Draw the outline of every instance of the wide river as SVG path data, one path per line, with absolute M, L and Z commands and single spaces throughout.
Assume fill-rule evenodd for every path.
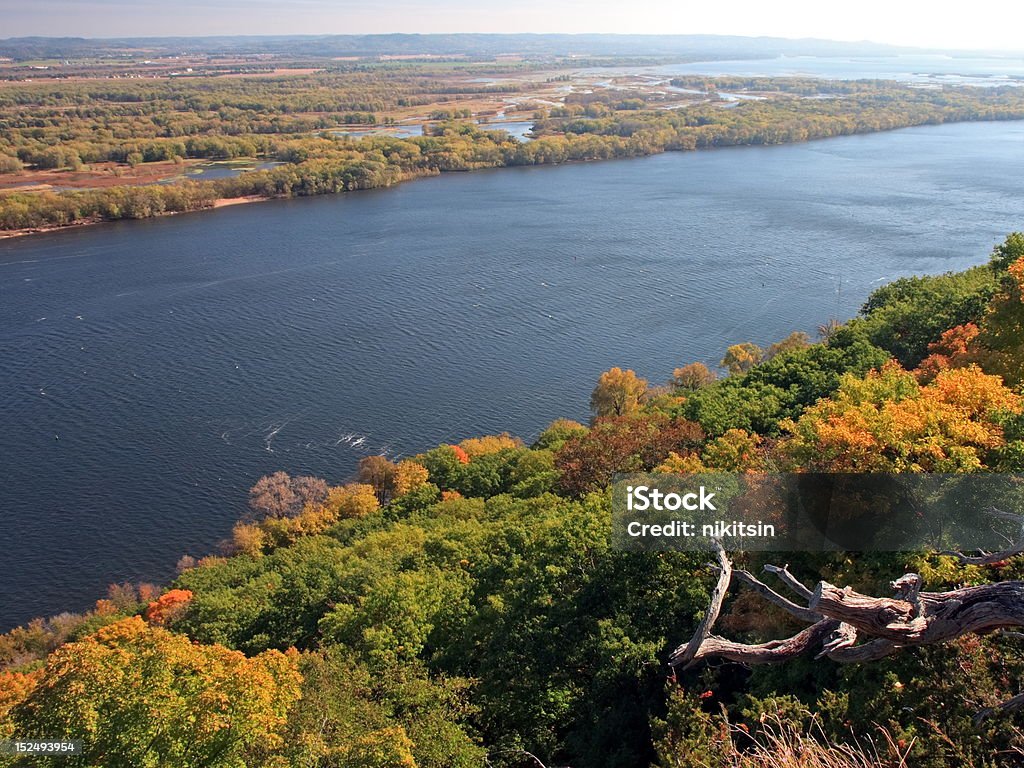
M 345 481 L 362 455 L 398 456 L 471 435 L 509 430 L 530 440 L 555 417 L 587 418 L 587 397 L 598 374 L 612 365 L 630 366 L 656 383 L 667 379 L 675 366 L 696 360 L 713 364 L 737 341 L 772 342 L 797 329 L 812 332 L 831 317 L 850 318 L 873 288 L 902 275 L 959 269 L 985 260 L 992 245 L 1024 224 L 1024 124 L 1009 122 L 928 127 L 772 148 L 739 148 L 611 162 L 446 175 L 379 191 L 246 205 L 206 213 L 101 226 L 0 242 L 0 525 L 0 629 L 39 615 L 85 608 L 116 580 L 168 580 L 180 555 L 211 553 L 244 509 L 247 488 L 262 474 L 279 469 Z

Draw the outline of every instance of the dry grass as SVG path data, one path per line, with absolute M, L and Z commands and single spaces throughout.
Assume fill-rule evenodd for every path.
M 810 727 L 802 731 L 778 719 L 766 721 L 750 749 L 734 752 L 728 768 L 907 768 L 913 741 L 906 743 L 895 739 L 885 727 L 877 727 L 877 737 L 856 738 L 850 743 L 831 744 L 816 720 L 812 720 Z M 735 728 L 737 737 L 741 731 Z

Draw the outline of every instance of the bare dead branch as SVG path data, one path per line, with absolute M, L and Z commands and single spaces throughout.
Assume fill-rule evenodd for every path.
M 696 660 L 697 653 L 708 638 L 719 614 L 730 585 L 732 573 L 732 565 L 723 547 L 719 541 L 715 540 L 716 552 L 718 559 L 719 577 L 716 585 L 711 594 L 708 610 L 690 641 L 686 644 L 677 648 L 670 656 L 670 663 L 673 667 L 678 666 L 688 666 Z
M 813 592 L 793 577 L 786 566 L 766 566 L 764 570 L 777 576 L 792 592 L 808 600 L 806 608 L 779 594 L 745 570 L 733 570 L 727 555 L 718 543 L 718 581 L 711 595 L 708 611 L 691 640 L 670 655 L 670 665 L 689 667 L 704 659 L 719 658 L 747 665 L 779 663 L 807 653 L 843 664 L 875 661 L 905 648 L 946 642 L 966 634 L 998 633 L 1009 638 L 1024 638 L 1024 617 L 1024 581 L 1007 581 L 940 592 L 922 592 L 923 580 L 919 574 L 909 573 L 892 582 L 894 597 L 875 597 L 820 581 Z M 794 616 L 812 624 L 789 638 L 756 644 L 739 643 L 710 633 L 720 613 L 733 574 L 771 603 L 780 606 Z M 994 714 L 1024 709 L 1024 692 L 1004 703 L 978 712 L 978 721 Z
M 842 590 L 824 581 L 819 584 L 808 606 L 826 616 L 851 624 L 864 635 L 887 639 L 902 645 L 922 645 L 942 642 L 970 633 L 981 633 L 1002 628 L 1024 626 L 1024 582 L 1008 581 L 999 583 L 963 588 L 943 593 L 920 592 L 917 597 L 921 608 L 906 600 L 866 596 L 847 588 Z
M 993 715 L 1016 711 L 1024 708 L 1024 693 L 1017 695 L 1002 703 L 994 707 L 984 708 L 980 710 L 975 714 L 974 719 L 975 724 L 979 724 L 984 720 Z
M 883 658 L 901 649 L 900 646 L 888 640 L 880 639 L 875 639 L 858 645 L 853 645 L 846 647 L 840 646 L 828 651 L 824 655 L 831 660 L 843 664 L 852 664 L 873 661 Z
M 1016 540 L 1007 549 L 990 553 L 979 549 L 977 555 L 970 555 L 957 551 L 944 551 L 939 554 L 955 557 L 963 565 L 989 565 L 1018 556 L 1024 552 L 1024 516 L 1019 514 L 1006 512 L 995 508 L 986 509 L 986 513 L 993 517 L 1016 522 L 1020 525 L 1020 531 Z
M 687 665 L 691 666 L 702 659 L 711 657 L 722 658 L 743 664 L 758 665 L 784 662 L 818 648 L 837 626 L 837 622 L 829 620 L 822 620 L 791 637 L 781 640 L 774 640 L 759 644 L 747 644 L 734 642 L 718 636 L 710 635 L 696 652 L 694 657 Z M 671 662 L 675 667 L 678 662 Z
M 822 619 L 822 615 L 805 607 L 798 605 L 776 592 L 745 570 L 735 570 L 734 575 L 775 605 L 779 606 L 798 619 L 810 623 L 814 623 Z
M 788 564 L 781 567 L 770 564 L 766 564 L 763 569 L 765 572 L 773 574 L 785 583 L 788 588 L 805 601 L 809 601 L 812 595 L 812 590 L 808 588 L 793 576 L 788 570 Z

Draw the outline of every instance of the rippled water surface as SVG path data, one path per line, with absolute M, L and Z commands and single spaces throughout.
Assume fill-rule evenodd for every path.
M 586 418 L 587 396 L 600 370 L 623 364 L 658 382 L 685 361 L 713 362 L 735 341 L 771 342 L 796 329 L 811 331 L 831 316 L 851 316 L 872 288 L 901 275 L 957 269 L 979 262 L 1007 231 L 1024 228 L 1024 124 L 993 123 L 930 127 L 774 148 L 731 149 L 613 162 L 447 175 L 380 191 L 239 206 L 214 212 L 88 228 L 0 243 L 0 458 L 3 468 L 0 504 L 5 543 L 0 549 L 0 626 L 90 604 L 114 580 L 167 580 L 179 555 L 209 553 L 243 510 L 247 486 L 267 471 L 310 472 L 343 482 L 361 456 L 382 451 L 395 457 L 473 434 L 509 430 L 530 439 L 554 417 Z

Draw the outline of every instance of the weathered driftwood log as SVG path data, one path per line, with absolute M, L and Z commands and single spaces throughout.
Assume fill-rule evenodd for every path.
M 786 566 L 765 565 L 765 571 L 776 576 L 804 605 L 783 596 L 745 570 L 734 570 L 725 550 L 716 541 L 718 580 L 710 597 L 708 610 L 692 638 L 670 654 L 671 666 L 687 668 L 707 659 L 719 658 L 744 664 L 779 663 L 806 653 L 844 663 L 858 663 L 880 659 L 904 648 L 941 643 L 967 634 L 1000 631 L 1012 636 L 1012 628 L 1024 627 L 1024 581 L 1008 581 L 941 592 L 921 592 L 922 580 L 918 574 L 906 574 L 892 583 L 895 597 L 875 597 L 821 581 L 812 591 L 791 575 Z M 734 576 L 769 601 L 811 626 L 788 638 L 756 644 L 738 643 L 711 633 Z M 978 719 L 1000 712 L 1024 708 L 1024 693 L 997 707 L 978 712 Z M 1022 553 L 1022 547 L 1000 553 L 999 560 Z M 974 562 L 974 558 L 952 552 L 963 562 Z

